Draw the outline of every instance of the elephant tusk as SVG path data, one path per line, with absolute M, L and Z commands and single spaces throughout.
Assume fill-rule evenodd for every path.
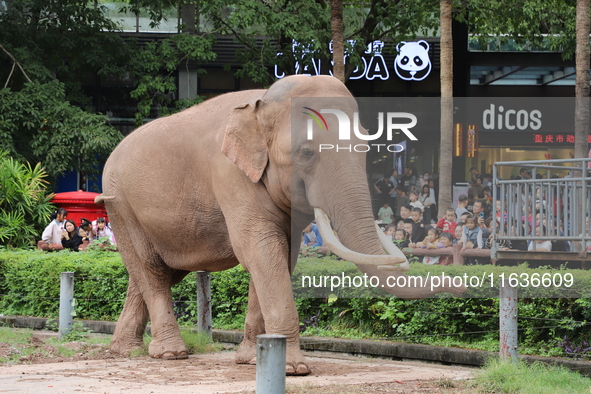
M 338 256 L 357 265 L 360 264 L 362 265 L 387 266 L 382 268 L 401 270 L 405 270 L 405 264 L 408 265 L 406 258 L 391 254 L 389 255 L 371 255 L 355 252 L 347 248 L 341 243 L 332 230 L 329 219 L 325 212 L 319 208 L 314 209 L 316 221 L 324 243 L 330 250 Z M 401 264 L 398 266 L 392 266 L 392 265 Z
M 404 261 L 396 266 L 388 266 L 378 267 L 379 269 L 399 271 L 404 271 L 409 270 L 410 266 L 406 256 L 404 254 L 397 246 L 393 244 L 392 240 L 382 231 L 376 223 L 375 225 L 378 235 L 381 244 L 384 249 L 388 255 L 398 257 Z

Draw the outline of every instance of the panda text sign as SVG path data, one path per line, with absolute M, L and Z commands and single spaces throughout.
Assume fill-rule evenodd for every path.
M 432 67 L 429 55 L 429 44 L 423 40 L 416 42 L 401 42 L 396 47 L 397 55 L 390 67 L 383 55 L 384 41 L 374 41 L 368 45 L 364 53 L 372 56 L 360 57 L 361 62 L 353 71 L 348 78 L 352 80 L 364 79 L 371 80 L 377 79 L 386 80 L 390 79 L 390 71 L 392 67 L 399 78 L 409 81 L 420 81 L 425 79 L 430 73 Z M 306 75 L 320 75 L 324 72 L 332 75 L 332 60 L 329 66 L 323 65 L 322 60 L 309 56 L 314 51 L 307 48 L 296 41 L 292 42 L 292 50 L 294 54 L 300 54 L 300 60 L 295 61 L 295 73 Z M 276 65 L 275 78 L 283 78 L 287 74 Z M 332 40 L 330 46 L 330 52 L 333 53 Z M 345 64 L 349 55 L 345 55 Z M 283 53 L 278 53 L 279 57 Z

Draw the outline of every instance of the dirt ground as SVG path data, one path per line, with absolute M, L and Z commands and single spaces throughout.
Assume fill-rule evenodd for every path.
M 254 393 L 255 387 L 256 366 L 234 364 L 234 352 L 230 351 L 192 355 L 188 359 L 171 361 L 155 360 L 148 357 L 126 358 L 113 355 L 103 347 L 71 343 L 76 352 L 74 357 L 64 358 L 49 354 L 49 347 L 38 354 L 21 360 L 18 364 L 0 365 L 0 393 L 200 393 Z M 362 358 L 329 354 L 307 353 L 313 373 L 304 377 L 287 377 L 287 393 L 466 393 L 472 392 L 465 380 L 473 377 L 474 369 L 452 366 Z M 0 344 L 0 355 L 16 351 L 11 345 Z M 43 350 L 43 340 L 38 339 L 34 341 Z

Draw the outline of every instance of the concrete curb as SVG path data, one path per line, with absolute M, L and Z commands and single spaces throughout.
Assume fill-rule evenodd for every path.
M 375 357 L 393 360 L 427 362 L 448 365 L 457 365 L 478 367 L 483 365 L 489 357 L 498 357 L 498 352 L 493 352 L 456 348 L 371 340 L 356 340 L 320 337 L 301 337 L 301 348 L 307 351 L 341 353 L 352 355 Z M 563 367 L 578 372 L 583 376 L 591 377 L 591 362 L 549 357 L 520 355 L 519 359 L 528 363 L 539 362 Z M 47 322 L 55 319 L 19 316 L 0 316 L 0 324 L 21 328 L 44 329 Z M 219 342 L 237 344 L 241 342 L 244 334 L 240 331 L 213 330 L 213 340 Z M 115 322 L 76 320 L 95 333 L 113 334 L 115 327 Z M 145 331 L 149 333 L 150 327 L 148 326 Z

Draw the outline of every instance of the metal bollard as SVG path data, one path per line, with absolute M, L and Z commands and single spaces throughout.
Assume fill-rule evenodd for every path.
M 257 352 L 256 375 L 256 394 L 285 394 L 286 378 L 285 374 L 286 364 L 286 336 L 275 334 L 265 334 L 257 336 Z
M 518 359 L 518 288 L 510 286 L 509 280 L 505 278 L 500 285 L 500 334 L 500 352 L 501 360 L 506 361 L 510 359 L 513 363 L 517 363 Z
M 206 334 L 211 341 L 212 339 L 212 315 L 211 300 L 210 277 L 210 273 L 203 271 L 197 271 L 197 297 L 198 319 L 198 332 Z
M 68 334 L 72 330 L 74 310 L 73 302 L 74 296 L 74 272 L 62 272 L 60 276 L 60 293 L 59 316 L 59 339 Z

